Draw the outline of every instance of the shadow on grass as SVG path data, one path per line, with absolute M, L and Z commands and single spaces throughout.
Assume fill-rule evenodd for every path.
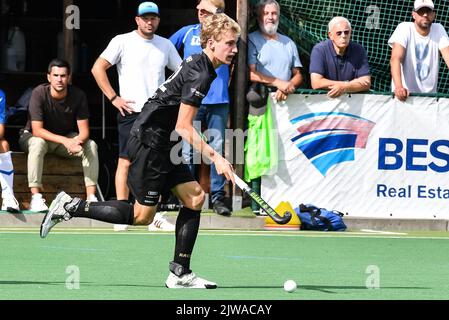
M 372 290 L 374 289 L 369 289 L 365 286 L 337 286 L 315 285 L 302 285 L 298 286 L 298 290 L 306 290 L 317 291 L 327 293 L 338 293 L 331 290 Z M 219 286 L 220 289 L 277 289 L 282 288 L 282 286 Z M 426 287 L 396 287 L 392 286 L 384 287 L 382 286 L 378 289 L 387 290 L 391 289 L 394 290 L 412 290 L 410 289 L 417 290 L 428 290 L 432 288 Z
M 64 281 L 32 281 L 14 280 L 0 280 L 0 285 L 64 285 L 67 283 Z M 80 284 L 92 284 L 89 282 L 80 282 Z
M 297 288 L 300 290 L 307 290 L 316 291 L 333 294 L 338 292 L 333 290 L 371 290 L 364 286 L 343 286 L 311 285 L 301 285 Z M 92 282 L 80 282 L 80 286 L 105 287 L 124 287 L 147 288 L 165 288 L 164 284 L 157 285 L 143 284 L 120 284 L 116 283 L 112 284 L 103 284 Z M 65 285 L 66 281 L 30 281 L 8 280 L 0 280 L 0 285 Z M 280 289 L 283 287 L 278 285 L 274 286 L 220 286 L 219 284 L 218 289 L 226 290 L 231 289 L 231 290 L 240 289 Z M 429 287 L 416 287 L 410 286 L 402 287 L 390 286 L 382 287 L 382 286 L 378 289 L 387 290 L 429 290 Z
M 165 289 L 165 284 L 163 283 L 160 285 L 133 284 L 121 284 L 117 283 L 111 284 L 104 284 L 96 282 L 90 282 L 80 281 L 80 286 L 101 287 L 128 287 L 155 288 L 159 288 L 164 287 Z M 0 280 L 0 285 L 62 285 L 66 285 L 66 281 L 36 281 L 14 280 Z

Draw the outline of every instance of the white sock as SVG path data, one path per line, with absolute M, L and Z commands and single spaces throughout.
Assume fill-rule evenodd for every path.
M 0 182 L 2 190 L 2 195 L 7 195 L 5 194 L 13 195 L 13 188 L 14 172 L 13 165 L 11 157 L 11 151 L 9 151 L 4 153 L 0 153 Z

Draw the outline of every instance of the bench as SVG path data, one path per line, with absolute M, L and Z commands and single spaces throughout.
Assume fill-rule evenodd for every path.
M 48 154 L 45 156 L 42 180 L 43 186 L 42 193 L 48 206 L 59 191 L 63 190 L 72 196 L 80 197 L 85 200 L 85 187 L 81 159 L 74 158 L 74 159 L 63 158 L 52 154 Z M 15 173 L 14 178 L 14 194 L 20 205 L 21 210 L 28 210 L 31 196 L 30 190 L 28 186 L 27 171 L 27 154 L 20 152 L 12 152 L 12 159 Z

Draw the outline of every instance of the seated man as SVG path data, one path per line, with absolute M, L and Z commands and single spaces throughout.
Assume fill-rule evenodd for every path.
M 14 196 L 13 188 L 13 184 L 14 172 L 9 145 L 5 137 L 5 125 L 6 119 L 5 115 L 6 107 L 6 98 L 4 93 L 0 88 L 0 182 L 2 190 L 1 194 L 2 196 L 2 205 L 1 210 L 10 212 L 14 213 L 19 212 L 19 204 Z
M 96 143 L 89 139 L 89 113 L 86 95 L 83 91 L 69 84 L 70 76 L 70 66 L 65 60 L 55 59 L 49 63 L 47 74 L 48 83 L 39 85 L 33 90 L 29 106 L 29 119 L 19 139 L 20 146 L 28 155 L 27 163 L 28 175 L 28 182 L 32 195 L 29 211 L 40 212 L 49 210 L 41 194 L 42 184 L 42 175 L 45 153 L 52 153 L 62 157 L 77 157 L 81 158 L 88 201 L 97 201 L 95 195 L 99 169 L 97 147 Z
M 320 89 L 329 90 L 328 96 L 332 98 L 338 97 L 345 93 L 369 91 L 371 84 L 371 79 L 367 55 L 363 46 L 350 40 L 352 31 L 350 23 L 345 17 L 335 17 L 329 22 L 328 29 L 328 35 L 330 39 L 321 42 L 315 45 L 312 51 L 310 61 L 310 69 L 311 85 L 313 89 Z

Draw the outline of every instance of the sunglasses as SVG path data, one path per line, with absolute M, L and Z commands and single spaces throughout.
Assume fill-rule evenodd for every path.
M 208 11 L 204 9 L 198 9 L 202 15 L 212 15 L 213 13 Z
M 338 36 L 341 36 L 344 32 L 344 35 L 349 35 L 351 31 L 350 30 L 347 30 L 343 31 L 338 31 L 334 33 Z
M 428 8 L 422 8 L 420 9 L 416 11 L 415 11 L 419 16 L 423 16 L 425 14 L 429 15 L 433 13 L 434 11 L 432 9 Z

